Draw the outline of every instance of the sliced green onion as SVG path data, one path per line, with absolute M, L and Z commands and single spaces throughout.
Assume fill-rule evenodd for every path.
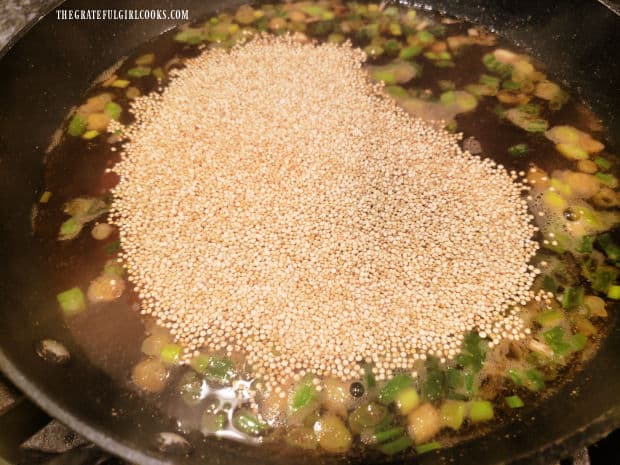
M 497 94 L 497 89 L 493 87 L 480 84 L 472 84 L 465 86 L 465 90 L 479 97 L 484 96 L 492 96 Z
M 127 73 L 129 76 L 138 78 L 150 75 L 151 73 L 151 68 L 147 66 L 138 66 L 128 70 Z
M 394 400 L 398 410 L 402 415 L 405 415 L 412 411 L 420 402 L 420 399 L 418 393 L 415 388 L 411 387 L 406 387 L 408 388 L 401 389 L 396 395 Z
M 439 80 L 438 83 L 439 88 L 443 91 L 454 91 L 455 89 L 455 85 L 454 81 L 448 80 Z
M 405 450 L 413 445 L 412 440 L 407 436 L 403 436 L 391 442 L 384 444 L 379 447 L 379 450 L 383 453 L 387 455 L 393 455 L 400 452 Z
M 410 60 L 415 57 L 419 55 L 422 51 L 422 47 L 418 45 L 413 45 L 402 49 L 399 54 L 399 58 L 405 60 Z
M 460 90 L 455 91 L 456 97 L 456 103 L 460 110 L 464 112 L 470 111 L 478 106 L 478 101 L 471 93 Z
M 536 361 L 540 360 L 546 363 L 550 360 L 556 355 L 552 349 L 546 344 L 538 340 L 531 340 L 528 344 L 528 348 L 532 351 L 530 355 L 531 359 Z M 559 356 L 562 354 L 556 354 Z
M 90 222 L 108 211 L 108 206 L 103 199 L 92 197 L 78 197 L 66 202 L 63 208 L 64 212 L 73 217 L 80 223 L 83 224 Z
M 406 83 L 415 78 L 419 75 L 419 67 L 413 63 L 405 62 L 394 62 L 385 66 L 375 67 L 371 67 L 369 71 L 373 79 L 377 81 L 383 81 L 389 85 Z
M 236 12 L 234 17 L 235 21 L 243 25 L 247 25 L 252 23 L 257 18 L 255 10 L 249 5 L 246 4 L 239 7 Z
M 355 2 L 353 3 L 349 3 L 349 5 L 353 12 L 358 16 L 367 16 L 368 14 L 368 6 L 365 4 Z
M 509 369 L 507 372 L 507 376 L 512 380 L 515 385 L 519 386 L 523 386 L 524 384 L 523 379 L 521 375 L 517 370 L 513 369 Z
M 563 307 L 568 310 L 573 310 L 583 304 L 584 291 L 583 287 L 567 287 L 564 292 L 562 302 Z
M 544 132 L 548 127 L 548 122 L 545 120 L 538 117 L 532 112 L 532 107 L 523 105 L 516 108 L 512 108 L 508 110 L 504 111 L 503 115 L 510 121 L 517 126 L 529 132 Z
M 548 127 L 548 123 L 547 121 L 543 119 L 537 118 L 538 119 L 533 119 L 529 121 L 525 128 L 527 132 L 544 132 L 546 131 Z
M 535 89 L 534 95 L 542 99 L 555 102 L 560 103 L 560 107 L 568 98 L 557 84 L 546 80 L 537 83 Z
M 417 40 L 424 45 L 427 45 L 435 41 L 435 36 L 434 38 L 433 34 L 426 30 L 421 30 L 423 31 L 419 31 L 416 35 Z
M 293 413 L 297 411 L 307 407 L 315 401 L 317 397 L 317 393 L 316 389 L 311 380 L 308 378 L 301 382 L 295 389 L 292 396 L 290 408 Z
M 187 28 L 179 32 L 174 36 L 174 41 L 181 42 L 192 45 L 196 45 L 202 42 L 206 39 L 204 33 L 202 29 Z
M 72 217 L 62 223 L 59 230 L 58 239 L 61 240 L 70 240 L 76 237 L 81 232 L 83 225 L 76 217 Z
M 519 77 L 518 81 L 521 87 L 521 92 L 527 94 L 529 94 L 535 90 L 535 86 L 533 82 L 530 80 Z
M 322 16 L 325 11 L 323 8 L 317 5 L 306 5 L 308 6 L 303 6 L 301 9 L 304 13 L 310 16 L 318 17 Z
M 485 67 L 486 66 L 489 71 L 493 71 L 493 69 L 497 60 L 493 54 L 491 53 L 486 53 L 482 58 L 482 65 L 483 63 Z
M 379 35 L 379 29 L 378 24 L 372 23 L 366 25 L 359 30 L 359 35 L 360 33 L 361 38 L 363 38 L 371 40 L 373 39 Z
M 491 402 L 484 400 L 478 400 L 476 401 L 470 401 L 469 406 L 469 418 L 471 422 L 476 423 L 488 421 L 494 418 L 494 411 Z
M 517 395 L 513 395 L 511 396 L 505 397 L 506 404 L 511 408 L 514 409 L 521 408 L 525 405 L 524 404 L 523 400 Z
M 111 119 L 118 120 L 120 116 L 122 111 L 122 107 L 116 103 L 114 102 L 107 102 L 105 105 L 104 109 L 104 113 L 108 115 Z
M 427 27 L 426 31 L 427 30 L 431 33 L 436 37 L 444 37 L 446 33 L 446 28 L 443 24 L 435 22 L 436 23 L 430 23 Z
M 325 36 L 332 32 L 334 28 L 334 22 L 330 20 L 322 20 L 320 21 L 312 22 L 308 24 L 307 29 L 307 34 L 315 36 Z
M 124 273 L 124 270 L 121 264 L 114 260 L 109 260 L 105 263 L 102 275 L 107 276 L 113 276 L 122 277 Z
M 251 435 L 258 435 L 267 428 L 267 425 L 263 423 L 257 418 L 248 412 L 246 411 L 239 411 L 234 414 L 233 419 L 233 424 L 235 428 L 244 433 Z
M 67 129 L 67 133 L 72 136 L 77 137 L 81 135 L 86 131 L 87 123 L 85 119 L 80 116 L 75 114 L 70 121 Z
M 384 53 L 384 49 L 380 46 L 371 44 L 364 48 L 364 52 L 370 57 L 376 57 L 381 55 Z
M 415 10 L 408 10 L 402 18 L 401 16 L 401 21 L 405 24 L 409 26 L 413 26 L 415 25 L 415 21 L 417 14 Z
M 547 345 L 551 348 L 555 355 L 559 356 L 563 356 L 568 354 L 571 350 L 571 346 L 565 339 L 565 332 L 563 328 L 559 326 L 553 328 L 542 333 L 543 338 Z
M 327 41 L 330 43 L 340 44 L 344 42 L 345 38 L 346 37 L 342 34 L 338 33 L 332 33 L 328 36 Z
M 61 309 L 66 316 L 72 316 L 82 312 L 86 309 L 85 301 L 83 292 L 77 287 L 75 287 L 59 293 L 56 297 Z
M 577 251 L 581 253 L 591 253 L 593 249 L 594 237 L 593 237 L 589 235 L 584 235 L 582 239 L 581 243 Z
M 387 414 L 376 424 L 374 428 L 374 432 L 379 432 L 384 431 L 390 429 L 394 427 L 394 415 L 386 410 Z
M 353 410 L 349 416 L 349 425 L 353 432 L 358 433 L 367 428 L 379 428 L 385 420 L 389 418 L 386 407 L 380 404 L 373 402 L 362 405 Z M 391 423 L 390 419 L 385 423 Z
M 601 248 L 602 248 L 606 255 L 610 260 L 615 262 L 620 260 L 620 246 L 617 244 L 609 233 L 604 233 L 597 237 L 596 241 Z
M 160 67 L 156 67 L 158 68 L 153 69 L 152 73 L 154 77 L 155 77 L 159 80 L 161 80 L 165 78 L 165 74 L 162 68 Z
M 596 317 L 607 318 L 608 314 L 605 308 L 605 302 L 602 298 L 593 295 L 589 295 L 584 298 L 584 304 L 587 308 L 589 317 Z
M 599 156 L 594 159 L 594 161 L 598 167 L 602 169 L 607 170 L 611 167 L 611 162 L 605 158 L 600 156 Z
M 120 249 L 120 242 L 121 241 L 117 240 L 108 244 L 104 247 L 104 250 L 107 256 L 111 256 L 116 254 Z
M 188 371 L 182 376 L 177 385 L 178 391 L 181 398 L 185 403 L 191 406 L 196 405 L 202 401 L 203 397 L 203 381 L 201 377 L 194 372 Z
M 456 96 L 455 92 L 450 90 L 441 94 L 439 99 L 441 103 L 446 105 L 451 104 L 456 102 Z
M 451 400 L 445 400 L 440 409 L 440 414 L 442 419 L 442 423 L 447 426 L 456 431 L 462 426 L 464 420 L 466 409 L 466 403 L 461 401 Z
M 45 191 L 41 196 L 39 200 L 39 203 L 44 203 L 42 204 L 48 203 L 52 195 L 53 194 L 49 191 Z
M 399 426 L 382 431 L 377 432 L 373 435 L 377 443 L 381 443 L 389 441 L 400 436 L 405 432 L 404 428 Z
M 98 136 L 100 134 L 99 131 L 95 130 L 87 130 L 82 136 L 83 139 L 87 140 L 91 140 Z
M 399 9 L 396 7 L 392 6 L 384 9 L 383 14 L 386 16 L 394 17 L 399 15 Z
M 500 79 L 494 76 L 484 74 L 480 76 L 479 82 L 484 85 L 496 88 L 498 88 L 500 84 Z
M 390 95 L 391 95 L 395 97 L 407 97 L 408 95 L 407 91 L 403 87 L 396 85 L 390 85 L 385 87 L 385 91 Z
M 567 97 L 560 97 L 556 98 L 551 99 L 548 104 L 550 110 L 556 111 L 562 108 L 567 99 Z
M 619 300 L 620 298 L 620 285 L 611 285 L 608 290 L 607 293 L 607 297 L 614 300 Z
M 549 310 L 539 314 L 535 317 L 535 321 L 543 327 L 550 327 L 555 326 L 561 323 L 565 319 L 563 313 L 559 310 Z
M 227 416 L 224 412 L 219 412 L 216 416 L 215 423 L 217 432 L 218 431 L 222 430 L 225 428 L 227 421 Z
M 574 318 L 575 327 L 579 334 L 586 336 L 591 336 L 596 334 L 597 330 L 595 326 L 586 318 L 580 315 Z
M 512 90 L 520 90 L 522 86 L 518 83 L 511 80 L 506 80 L 502 82 L 502 87 L 503 89 Z
M 613 282 L 617 279 L 618 275 L 618 271 L 616 267 L 604 265 L 596 268 L 596 269 L 593 273 L 588 272 L 586 275 L 587 279 L 591 282 L 591 287 L 595 290 L 603 293 L 607 293 L 609 288 Z
M 419 445 L 415 447 L 415 450 L 418 455 L 424 454 L 441 448 L 441 443 L 437 442 L 438 441 L 434 441 L 429 443 Z
M 144 65 L 148 65 L 152 64 L 155 58 L 155 54 L 153 53 L 148 53 L 142 55 L 135 59 L 135 64 L 140 66 Z
M 133 87 L 133 86 L 129 88 L 128 88 L 125 94 L 127 98 L 132 99 L 138 98 L 137 97 L 141 94 L 139 89 L 137 87 Z
M 585 160 L 589 158 L 588 152 L 582 148 L 572 144 L 564 143 L 558 143 L 555 147 L 557 151 L 558 151 L 567 158 L 573 160 Z
M 543 284 L 542 286 L 545 291 L 551 292 L 555 294 L 556 293 L 558 288 L 558 284 L 555 281 L 551 276 L 545 275 L 543 279 Z
M 118 79 L 114 81 L 111 84 L 112 87 L 121 88 L 125 88 L 130 85 L 130 80 Z
M 60 235 L 65 236 L 73 235 L 80 231 L 82 225 L 77 221 L 75 217 L 72 217 L 62 223 L 60 229 Z
M 388 54 L 388 55 L 393 56 L 399 53 L 400 49 L 400 42 L 396 40 L 392 39 L 391 39 L 387 41 L 383 44 L 384 51 Z
M 524 384 L 529 390 L 534 391 L 540 391 L 544 389 L 545 383 L 544 378 L 542 373 L 536 369 L 529 369 L 525 370 L 523 374 L 525 378 Z
M 162 349 L 160 355 L 160 359 L 165 363 L 170 365 L 177 364 L 180 360 L 182 349 L 178 344 L 166 344 Z
M 616 177 L 611 174 L 607 173 L 605 173 L 597 172 L 595 175 L 599 180 L 602 183 L 611 188 L 615 188 L 618 187 L 618 181 Z
M 541 106 L 535 103 L 528 103 L 526 104 L 522 104 L 517 107 L 519 111 L 535 116 L 539 116 L 542 110 Z
M 381 69 L 377 69 L 371 73 L 372 77 L 375 81 L 382 81 L 387 84 L 396 84 L 396 80 L 395 73 L 391 70 Z
M 585 335 L 581 334 L 574 334 L 570 339 L 570 343 L 572 350 L 572 351 L 576 352 L 580 351 L 584 349 L 587 342 L 587 338 Z
M 475 373 L 482 369 L 486 353 L 487 344 L 476 331 L 471 331 L 465 335 L 461 353 L 457 358 L 457 362 L 464 367 L 470 367 Z
M 499 75 L 504 78 L 508 78 L 512 72 L 512 66 L 510 65 L 499 62 L 492 53 L 488 53 L 483 56 L 482 61 L 485 67 L 490 71 Z
M 445 374 L 436 357 L 428 357 L 425 362 L 426 374 L 426 379 L 422 387 L 422 393 L 426 399 L 434 401 L 438 400 L 444 396 L 445 392 Z
M 508 148 L 508 153 L 512 156 L 520 157 L 521 156 L 526 155 L 529 151 L 529 147 L 528 145 L 524 143 L 520 143 L 512 146 Z
M 455 133 L 457 130 L 457 122 L 454 120 L 449 121 L 444 128 L 447 131 L 451 133 Z
M 190 361 L 190 365 L 195 371 L 199 373 L 203 373 L 207 371 L 209 367 L 210 357 L 204 354 L 200 354 L 193 357 Z
M 267 31 L 269 23 L 269 17 L 265 16 L 263 16 L 256 22 L 255 26 L 256 28 L 259 32 L 263 32 Z M 213 35 L 211 35 L 210 39 L 213 40 Z
M 433 63 L 434 65 L 435 66 L 441 68 L 454 67 L 455 65 L 455 63 L 453 61 L 449 60 L 438 60 Z
M 226 357 L 216 356 L 210 356 L 203 354 L 194 357 L 190 362 L 190 366 L 196 371 L 204 375 L 209 380 L 215 382 L 219 382 L 228 383 L 234 374 L 233 368 L 231 360 Z
M 376 385 L 376 380 L 374 375 L 372 371 L 372 367 L 369 365 L 365 365 L 364 368 L 364 382 L 367 388 L 367 389 L 371 389 L 375 387 Z
M 384 404 L 388 404 L 394 401 L 397 395 L 401 390 L 406 388 L 412 386 L 413 380 L 411 376 L 406 374 L 396 374 L 381 390 L 378 395 L 378 400 Z

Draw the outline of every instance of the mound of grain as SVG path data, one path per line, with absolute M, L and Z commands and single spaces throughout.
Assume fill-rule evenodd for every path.
M 137 122 L 125 130 L 128 141 L 115 169 L 121 179 L 114 191 L 113 220 L 120 230 L 123 260 L 143 302 L 143 313 L 155 315 L 186 348 L 187 356 L 204 346 L 213 350 L 246 352 L 257 374 L 270 383 L 308 372 L 350 379 L 359 375 L 359 361 L 373 361 L 380 379 L 399 369 L 411 369 L 415 361 L 430 354 L 452 358 L 458 351 L 465 331 L 476 329 L 493 340 L 523 337 L 523 325 L 513 308 L 529 300 L 531 284 L 538 270 L 527 264 L 537 249 L 530 217 L 515 174 L 459 149 L 456 137 L 432 124 L 410 117 L 366 77 L 363 52 L 349 46 L 300 44 L 290 38 L 262 37 L 228 52 L 211 50 L 189 61 L 162 93 L 136 99 L 133 109 Z

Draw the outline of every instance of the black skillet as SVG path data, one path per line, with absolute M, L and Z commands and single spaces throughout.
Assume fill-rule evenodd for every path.
M 46 411 L 103 448 L 136 464 L 178 463 L 182 464 L 291 463 L 318 463 L 315 458 L 300 456 L 292 457 L 239 444 L 189 436 L 194 452 L 186 457 L 160 454 L 155 446 L 158 432 L 174 430 L 174 425 L 90 363 L 63 324 L 51 302 L 56 291 L 50 285 L 45 252 L 31 234 L 31 209 L 41 192 L 44 148 L 72 105 L 76 104 L 99 72 L 141 44 L 175 25 L 173 21 L 59 21 L 54 10 L 24 30 L 4 52 L 0 67 L 0 367 L 7 377 Z M 436 0 L 431 8 L 486 25 L 525 46 L 589 103 L 608 125 L 614 146 L 620 134 L 620 52 L 620 17 L 595 0 L 553 1 L 494 1 Z M 546 403 L 522 413 L 517 419 L 469 442 L 419 458 L 423 464 L 448 464 L 546 463 L 594 441 L 620 425 L 620 323 L 616 309 L 609 320 L 613 328 L 591 363 Z M 187 8 L 193 20 L 219 8 L 238 5 L 239 1 L 157 0 L 148 2 L 111 0 L 103 4 L 94 0 L 74 1 L 63 3 L 61 9 L 90 8 L 126 9 L 139 8 Z M 73 354 L 70 362 L 62 367 L 45 362 L 35 354 L 34 346 L 43 337 L 63 341 Z M 109 339 L 111 357 L 125 355 L 122 336 L 111 330 L 103 335 Z M 123 332 L 140 331 L 139 322 L 128 323 Z M 372 457 L 365 462 L 380 463 L 388 459 Z

